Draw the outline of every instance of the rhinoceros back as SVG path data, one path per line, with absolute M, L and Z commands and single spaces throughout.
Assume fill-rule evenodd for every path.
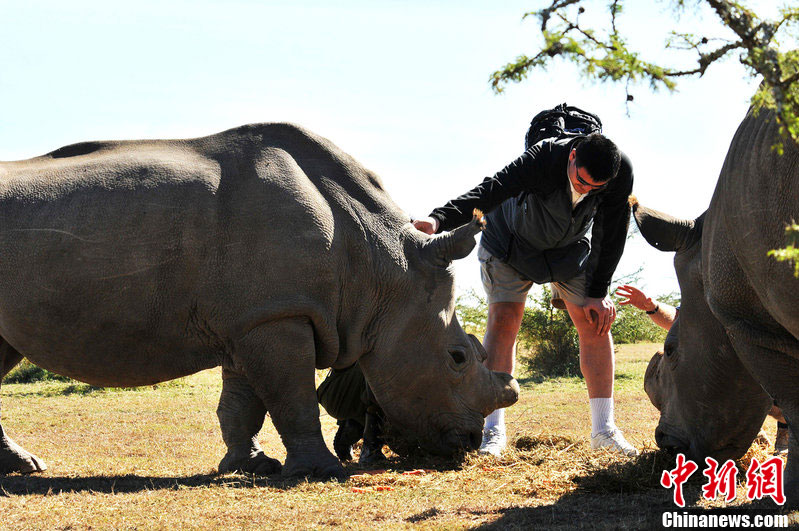
M 345 248 L 355 239 L 345 225 L 354 221 L 339 214 L 342 210 L 398 212 L 360 166 L 297 129 L 286 125 L 255 125 L 197 139 L 86 143 L 69 146 L 35 159 L 0 164 L 0 335 L 35 363 L 97 385 L 141 385 L 181 376 L 223 363 L 243 316 L 274 306 L 291 307 L 294 301 L 313 301 L 319 307 L 337 307 L 336 276 Z M 322 185 L 327 178 L 333 195 Z

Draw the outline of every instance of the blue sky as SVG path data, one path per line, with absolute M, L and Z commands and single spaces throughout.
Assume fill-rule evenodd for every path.
M 748 108 L 748 99 L 756 86 L 734 57 L 699 79 L 682 81 L 679 92 L 650 94 L 647 87 L 633 87 L 635 98 L 627 117 L 622 86 L 592 86 L 578 79 L 572 66 L 558 64 L 497 96 L 489 90 L 488 75 L 521 52 L 533 53 L 539 40 L 535 19 L 521 20 L 522 14 L 547 2 L 523 1 L 290 1 L 170 1 L 105 2 L 82 0 L 66 2 L 0 0 L 0 160 L 26 159 L 81 140 L 201 136 L 250 122 L 292 121 L 327 137 L 380 175 L 396 202 L 411 215 L 421 216 L 503 167 L 521 153 L 524 134 L 532 114 L 563 101 L 600 114 L 607 133 L 632 159 L 636 177 L 635 192 L 643 203 L 682 217 L 696 217 L 707 207 L 732 134 Z M 667 2 L 632 2 L 620 24 L 649 57 L 663 57 L 663 38 L 672 21 Z M 655 294 L 677 290 L 670 255 L 650 249 L 639 237 L 630 242 L 618 273 L 646 266 L 643 284 Z M 480 289 L 476 259 L 472 255 L 457 266 L 458 287 Z M 689 11 L 678 24 L 681 31 L 697 28 L 716 33 L 715 19 Z M 589 8 L 585 18 L 603 15 L 600 2 Z

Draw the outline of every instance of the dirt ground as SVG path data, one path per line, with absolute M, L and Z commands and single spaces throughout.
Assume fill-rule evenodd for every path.
M 642 390 L 643 373 L 655 345 L 622 345 L 617 355 L 616 421 L 643 454 L 634 460 L 589 449 L 590 420 L 584 384 L 577 377 L 537 382 L 523 378 L 520 402 L 507 411 L 510 447 L 501 460 L 472 454 L 448 461 L 429 457 L 400 458 L 393 454 L 378 469 L 364 470 L 350 463 L 348 482 L 284 482 L 278 477 L 264 478 L 233 474 L 219 476 L 214 473 L 224 451 L 215 412 L 221 386 L 218 369 L 162 385 L 132 390 L 99 390 L 66 381 L 2 385 L 3 427 L 23 446 L 45 460 L 50 468 L 40 475 L 0 477 L 0 529 L 169 528 L 407 528 L 620 528 L 635 529 L 660 527 L 664 512 L 675 512 L 671 491 L 658 485 L 663 470 L 674 468 L 674 458 L 656 450 L 653 435 L 658 416 Z M 687 509 L 692 514 L 777 515 L 780 509 L 770 500 L 746 502 L 743 483 L 739 483 L 735 502 L 705 501 L 700 494 L 703 479 L 698 471 L 686 486 Z M 281 460 L 286 456 L 279 437 L 268 420 L 259 438 L 266 452 Z M 739 463 L 741 480 L 752 457 L 767 458 L 772 448 L 755 445 Z M 324 436 L 331 447 L 336 422 L 322 413 Z M 764 430 L 773 437 L 775 421 L 768 419 Z

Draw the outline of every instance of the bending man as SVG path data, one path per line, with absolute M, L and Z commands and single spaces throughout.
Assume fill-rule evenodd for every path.
M 592 419 L 592 448 L 604 447 L 631 455 L 639 453 L 625 439 L 614 423 L 613 408 L 614 355 L 610 327 L 615 318 L 615 308 L 608 294 L 608 287 L 623 250 L 629 221 L 628 197 L 632 190 L 633 174 L 630 162 L 608 138 L 596 133 L 583 137 L 544 140 L 532 146 L 518 159 L 468 192 L 432 212 L 429 217 L 414 222 L 416 228 L 430 234 L 454 228 L 468 221 L 475 207 L 486 212 L 488 224 L 478 249 L 482 280 L 489 303 L 485 347 L 488 353 L 486 364 L 489 369 L 512 373 L 515 362 L 515 342 L 521 323 L 526 296 L 533 283 L 551 283 L 554 307 L 567 311 L 578 332 L 580 347 L 580 366 L 587 385 Z M 506 443 L 504 410 L 500 409 L 486 417 L 481 451 L 499 456 Z

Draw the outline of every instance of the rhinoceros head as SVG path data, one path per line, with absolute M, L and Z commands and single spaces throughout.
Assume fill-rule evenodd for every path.
M 392 303 L 379 318 L 372 351 L 359 360 L 372 391 L 394 429 L 403 433 L 406 438 L 435 453 L 450 454 L 460 449 L 476 449 L 480 443 L 484 417 L 495 409 L 516 403 L 519 390 L 518 385 L 509 374 L 490 371 L 482 364 L 487 355 L 479 340 L 462 329 L 455 314 L 454 282 L 450 262 L 469 254 L 475 244 L 474 237 L 484 225 L 481 215 L 470 223 L 448 233 L 430 237 L 408 226 L 404 232 L 407 273 L 398 290 L 385 296 Z
M 653 405 L 660 410 L 661 416 L 655 435 L 659 447 L 680 452 L 699 462 L 708 455 L 718 459 L 737 458 L 744 454 L 755 436 L 771 404 L 760 386 L 747 374 L 735 353 L 723 327 L 714 316 L 706 299 L 703 287 L 701 245 L 705 214 L 694 220 L 681 220 L 633 203 L 634 216 L 642 234 L 649 243 L 660 250 L 676 252 L 674 262 L 681 291 L 681 305 L 678 317 L 668 333 L 663 350 L 652 357 L 645 375 L 644 388 Z

